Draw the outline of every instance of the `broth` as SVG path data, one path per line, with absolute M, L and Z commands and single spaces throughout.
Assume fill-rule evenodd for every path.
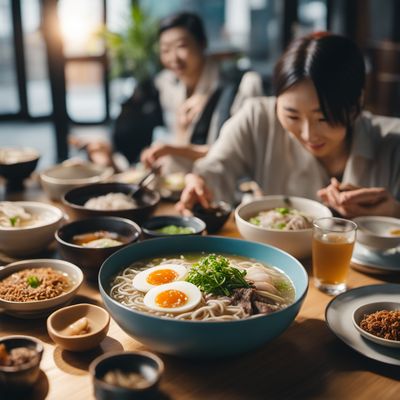
M 126 239 L 120 235 L 114 232 L 100 230 L 98 231 L 90 232 L 82 234 L 74 235 L 72 238 L 72 243 L 76 245 L 86 247 L 97 248 L 112 247 L 121 245 L 125 243 Z
M 196 253 L 187 253 L 149 259 L 136 262 L 124 269 L 112 279 L 110 286 L 110 296 L 117 301 L 134 310 L 172 318 L 185 320 L 218 321 L 243 319 L 256 314 L 266 314 L 283 309 L 294 302 L 295 296 L 295 288 L 288 276 L 275 267 L 263 264 L 255 260 L 239 256 Z M 148 271 L 159 268 L 158 273 L 168 273 L 176 283 L 187 285 L 186 281 L 196 286 L 196 290 L 201 289 L 201 302 L 189 311 L 179 312 L 179 309 L 172 312 L 163 312 L 156 308 L 147 307 L 144 302 L 144 298 L 153 290 L 165 287 L 169 289 L 175 282 L 167 283 L 164 279 L 160 285 L 150 285 L 145 276 Z M 203 279 L 204 285 L 198 284 L 197 274 L 205 273 L 207 275 L 207 262 L 211 265 L 217 261 L 217 266 L 213 273 L 219 275 L 224 268 L 232 275 L 240 276 L 232 285 L 230 289 L 220 288 L 213 292 L 207 292 L 207 276 Z M 141 284 L 150 288 L 145 295 L 145 289 L 139 290 L 133 286 L 133 280 L 138 281 L 140 274 L 144 275 Z M 183 265 L 187 272 L 183 275 L 178 274 Z M 196 295 L 190 292 L 182 293 L 190 298 Z M 236 283 L 244 277 L 244 284 Z M 178 272 L 170 274 L 171 270 L 175 270 Z M 218 264 L 222 260 L 224 265 Z M 214 277 L 209 278 L 213 281 Z

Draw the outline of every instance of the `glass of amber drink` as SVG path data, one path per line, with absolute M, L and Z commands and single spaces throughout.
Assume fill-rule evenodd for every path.
M 354 222 L 340 218 L 331 217 L 327 218 L 321 218 L 314 221 L 313 225 L 312 256 L 313 271 L 315 286 L 320 290 L 331 295 L 336 295 L 346 290 L 346 282 L 355 241 L 357 226 Z

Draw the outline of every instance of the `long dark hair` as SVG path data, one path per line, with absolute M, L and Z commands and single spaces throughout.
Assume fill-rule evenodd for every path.
M 207 46 L 207 38 L 203 24 L 201 18 L 196 14 L 188 12 L 182 12 L 165 17 L 161 20 L 159 25 L 158 36 L 160 37 L 162 33 L 168 30 L 173 28 L 180 27 L 185 29 L 190 32 L 196 41 L 201 47 L 206 48 Z
M 274 79 L 273 83 L 275 95 L 278 96 L 297 83 L 305 79 L 310 79 L 314 85 L 317 92 L 322 113 L 330 125 L 341 125 L 350 128 L 355 118 L 360 112 L 362 108 L 362 97 L 365 81 L 365 66 L 362 52 L 353 41 L 345 37 L 324 32 L 318 32 L 293 41 L 277 63 L 274 72 Z

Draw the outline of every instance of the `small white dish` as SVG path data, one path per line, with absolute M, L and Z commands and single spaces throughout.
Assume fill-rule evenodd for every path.
M 363 272 L 372 273 L 385 274 L 387 273 L 391 274 L 400 272 L 400 246 L 395 248 L 384 251 L 375 251 L 357 242 L 356 241 L 352 257 L 352 267 Z
M 396 218 L 379 216 L 365 216 L 352 219 L 358 225 L 357 240 L 358 242 L 372 250 L 377 251 L 383 251 L 397 247 L 400 243 L 400 219 Z
M 354 310 L 352 321 L 354 326 L 359 333 L 365 338 L 371 341 L 380 345 L 389 347 L 394 348 L 400 348 L 400 340 L 391 340 L 382 338 L 372 334 L 366 331 L 360 327 L 360 324 L 366 314 L 367 315 L 380 311 L 384 310 L 389 311 L 400 311 L 400 303 L 396 302 L 374 302 L 362 305 Z

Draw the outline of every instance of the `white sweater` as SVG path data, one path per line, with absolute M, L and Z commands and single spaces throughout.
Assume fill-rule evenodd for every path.
M 266 194 L 296 195 L 313 199 L 318 199 L 316 192 L 329 184 L 330 177 L 319 161 L 300 144 L 296 138 L 282 127 L 276 116 L 275 108 L 276 102 L 275 97 L 260 97 L 247 101 L 241 110 L 224 124 L 219 138 L 207 156 L 195 163 L 194 172 L 202 176 L 213 191 L 215 198 L 232 201 L 238 178 L 246 176 L 255 180 Z M 357 119 L 354 126 L 350 156 L 346 164 L 342 182 L 365 187 L 379 186 L 386 188 L 400 201 L 400 119 L 374 116 L 365 111 Z

